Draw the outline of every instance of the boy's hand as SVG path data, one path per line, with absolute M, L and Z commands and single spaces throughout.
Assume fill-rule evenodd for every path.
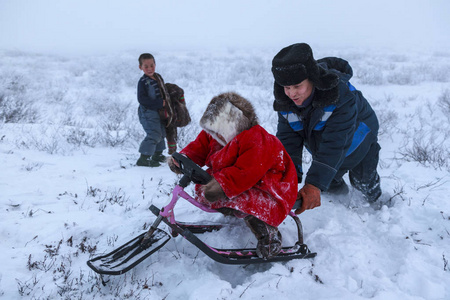
M 302 205 L 299 209 L 295 210 L 295 214 L 300 214 L 306 210 L 308 209 L 312 209 L 321 205 L 320 189 L 311 184 L 305 184 L 300 190 L 297 197 L 298 199 L 302 198 Z
M 210 202 L 215 202 L 221 199 L 226 198 L 226 196 L 222 188 L 215 178 L 212 179 L 212 180 L 205 185 L 201 187 L 204 193 L 205 198 Z

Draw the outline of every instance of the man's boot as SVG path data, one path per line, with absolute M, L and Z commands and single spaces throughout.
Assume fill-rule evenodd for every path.
M 337 180 L 333 179 L 328 189 L 325 193 L 334 195 L 338 196 L 343 195 L 347 195 L 349 192 L 349 188 L 347 184 L 345 183 L 344 179 L 340 178 L 340 179 L 336 181 Z
M 380 183 L 380 177 L 376 171 L 375 171 L 367 182 L 363 182 L 354 177 L 350 177 L 351 184 L 357 189 L 362 192 L 364 196 L 367 200 L 369 203 L 373 203 L 377 201 L 377 200 L 382 194 Z
M 263 259 L 267 259 L 277 255 L 281 251 L 282 247 L 282 237 L 277 227 L 273 227 L 253 216 L 246 216 L 244 220 L 253 233 L 257 239 L 258 243 L 257 242 L 256 252 L 258 256 Z

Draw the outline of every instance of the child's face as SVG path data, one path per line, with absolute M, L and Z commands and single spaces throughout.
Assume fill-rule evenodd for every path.
M 154 61 L 154 59 L 144 59 L 139 67 L 144 73 L 146 75 L 153 78 L 153 76 L 155 72 L 156 65 Z

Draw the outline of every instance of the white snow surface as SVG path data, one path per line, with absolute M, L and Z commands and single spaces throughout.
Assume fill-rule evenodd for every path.
M 0 296 L 5 299 L 343 299 L 450 299 L 450 154 L 450 54 L 447 50 L 432 52 L 396 52 L 373 49 L 343 49 L 317 48 L 314 57 L 338 56 L 348 60 L 354 69 L 352 84 L 364 94 L 378 114 L 381 126 L 379 140 L 381 147 L 379 170 L 384 199 L 392 197 L 392 203 L 376 209 L 366 204 L 360 193 L 354 190 L 345 198 L 322 197 L 322 206 L 299 215 L 303 224 L 305 243 L 318 255 L 313 259 L 293 260 L 285 262 L 238 266 L 218 264 L 181 237 L 172 238 L 162 249 L 124 275 L 103 277 L 107 285 L 85 264 L 90 258 L 110 251 L 143 232 L 156 218 L 148 209 L 151 204 L 160 208 L 169 202 L 171 191 L 179 178 L 165 164 L 157 168 L 135 167 L 139 144 L 144 134 L 137 117 L 136 85 L 141 74 L 137 64 L 138 52 L 124 52 L 106 55 L 69 57 L 12 51 L 1 51 L 0 67 Z M 273 109 L 271 59 L 279 49 L 245 50 L 234 49 L 221 52 L 155 52 L 157 70 L 167 82 L 175 83 L 184 89 L 186 100 L 193 122 L 180 130 L 179 150 L 200 133 L 199 120 L 211 98 L 221 92 L 236 91 L 254 104 L 262 126 L 272 134 L 276 133 L 277 116 Z M 241 220 L 202 211 L 181 199 L 175 210 L 177 220 L 200 223 L 211 222 L 225 224 L 225 229 L 200 236 L 206 243 L 219 248 L 255 247 L 256 240 Z M 296 231 L 293 222 L 288 218 L 280 227 L 284 246 L 295 243 Z M 305 152 L 304 170 L 308 168 L 312 158 Z M 185 189 L 192 194 L 191 186 Z

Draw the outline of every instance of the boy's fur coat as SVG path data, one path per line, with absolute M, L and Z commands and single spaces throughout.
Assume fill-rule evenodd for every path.
M 184 90 L 177 85 L 170 83 L 166 83 L 165 86 L 170 96 L 171 102 L 170 102 L 173 115 L 171 126 L 179 127 L 183 127 L 187 125 L 191 122 L 191 118 L 187 108 L 184 96 Z
M 155 72 L 154 76 L 162 95 L 161 95 L 163 99 L 166 103 L 163 108 L 159 109 L 158 112 L 161 120 L 164 121 L 166 127 L 170 126 L 172 122 L 173 115 L 172 106 L 170 95 L 166 88 L 164 81 L 161 75 Z

